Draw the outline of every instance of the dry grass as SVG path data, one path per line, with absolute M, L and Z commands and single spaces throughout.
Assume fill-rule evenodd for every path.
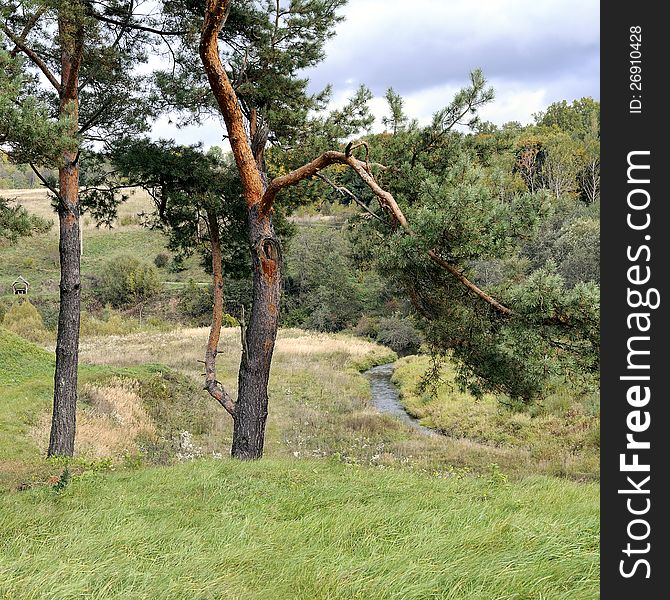
M 80 391 L 81 410 L 78 411 L 76 440 L 77 456 L 87 458 L 117 458 L 137 452 L 138 441 L 154 438 L 156 434 L 155 425 L 145 411 L 135 383 L 130 380 L 115 378 L 102 385 L 85 384 Z M 41 453 L 45 453 L 48 445 L 50 421 L 48 414 L 42 416 L 32 430 L 30 434 L 37 444 Z
M 48 192 L 42 188 L 36 189 L 22 189 L 2 190 L 3 196 L 9 199 L 16 199 L 16 203 L 24 207 L 27 211 L 44 219 L 56 222 L 57 217 L 51 205 Z M 118 216 L 114 227 L 122 226 L 127 227 L 131 226 L 138 227 L 139 223 L 137 216 L 143 212 L 148 212 L 152 210 L 152 201 L 146 192 L 141 189 L 134 189 L 127 192 L 131 195 L 128 200 L 120 206 Z M 95 230 L 95 222 L 84 214 L 82 221 L 83 230 Z
M 353 368 L 391 360 L 388 350 L 379 345 L 349 336 L 312 333 L 296 329 L 280 330 L 273 362 L 269 389 L 270 401 L 266 455 L 301 458 L 335 456 L 346 462 L 384 467 L 396 466 L 434 473 L 472 472 L 486 474 L 494 463 L 509 475 L 522 476 L 531 473 L 556 474 L 556 461 L 539 458 L 526 447 L 515 447 L 463 437 L 423 436 L 394 418 L 377 413 L 371 403 L 368 382 Z M 202 360 L 208 332 L 207 328 L 192 328 L 163 333 L 88 338 L 82 341 L 82 360 L 93 364 L 131 367 L 148 363 L 164 364 L 201 382 Z M 240 355 L 239 330 L 224 328 L 219 345 L 222 351 L 217 362 L 219 378 L 231 393 L 235 396 Z M 228 453 L 230 429 L 217 424 L 208 435 L 198 442 L 210 452 Z M 560 471 L 567 474 L 578 469 L 565 463 Z

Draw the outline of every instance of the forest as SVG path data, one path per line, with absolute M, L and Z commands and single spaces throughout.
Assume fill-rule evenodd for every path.
M 155 2 L 151 8 L 125 0 L 2 0 L 0 10 L 0 593 L 9 598 L 595 598 L 598 588 L 600 261 L 600 102 L 590 97 L 553 102 L 522 122 L 490 123 L 479 113 L 496 102 L 494 89 L 477 65 L 464 65 L 461 86 L 428 121 L 410 113 L 407 99 L 389 85 L 382 119 L 375 118 L 373 92 L 363 84 L 344 103 L 334 104 L 332 87 L 314 92 L 304 72 L 321 64 L 346 0 Z M 220 129 L 220 144 L 183 144 L 151 134 L 153 125 L 167 114 L 181 128 L 205 123 Z

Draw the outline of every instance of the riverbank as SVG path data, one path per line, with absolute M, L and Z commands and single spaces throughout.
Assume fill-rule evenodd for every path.
M 505 405 L 489 394 L 478 400 L 468 393 L 460 390 L 455 380 L 456 376 L 453 366 L 446 362 L 440 373 L 440 378 L 434 390 L 421 390 L 419 384 L 430 364 L 429 358 L 425 356 L 404 357 L 396 362 L 391 381 L 398 386 L 401 404 L 408 414 L 426 426 L 450 438 L 502 449 L 515 456 L 532 472 L 540 472 L 580 480 L 599 480 L 600 441 L 599 430 L 599 407 L 597 397 L 571 395 L 567 388 L 557 388 L 555 394 L 541 403 L 523 410 Z

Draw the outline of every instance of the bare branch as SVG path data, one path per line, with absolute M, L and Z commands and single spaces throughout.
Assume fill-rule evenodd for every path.
M 455 265 L 447 261 L 441 257 L 433 250 L 429 250 L 428 254 L 432 261 L 436 264 L 448 271 L 458 279 L 463 285 L 492 306 L 499 312 L 507 316 L 511 316 L 514 314 L 512 310 L 499 302 L 480 288 L 466 277 L 461 270 Z
M 217 216 L 208 211 L 207 216 L 210 233 L 212 262 L 212 269 L 214 293 L 214 302 L 212 314 L 212 322 L 205 357 L 205 381 L 204 388 L 212 397 L 218 401 L 231 416 L 235 417 L 235 404 L 232 398 L 217 379 L 216 372 L 216 360 L 223 316 L 223 282 L 221 246 Z
M 0 23 L 0 28 L 15 45 L 19 49 L 26 55 L 35 66 L 39 68 L 51 84 L 57 91 L 60 95 L 61 91 L 61 86 L 57 79 L 43 60 L 38 56 L 36 52 L 26 45 L 24 41 L 10 30 L 5 25 Z
M 289 173 L 275 178 L 271 181 L 262 197 L 260 208 L 261 214 L 267 214 L 272 208 L 275 199 L 278 192 L 285 187 L 294 185 L 307 178 L 311 177 L 321 170 L 333 164 L 346 164 L 347 158 L 344 153 L 336 151 L 328 151 L 323 154 L 314 160 Z
M 42 185 L 51 191 L 56 197 L 60 199 L 60 195 L 58 191 L 46 180 L 33 163 L 29 163 L 29 165 L 38 178 L 42 183 Z
M 342 195 L 350 198 L 372 217 L 381 222 L 385 223 L 381 217 L 375 213 L 362 201 L 352 192 L 347 188 L 343 186 L 340 186 L 335 183 L 322 174 L 317 172 L 314 176 L 320 179 L 332 187 L 336 191 Z

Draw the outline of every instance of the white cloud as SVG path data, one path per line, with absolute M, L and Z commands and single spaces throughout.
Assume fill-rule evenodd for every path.
M 481 110 L 481 118 L 500 124 L 509 121 L 531 122 L 533 113 L 543 110 L 552 102 L 564 99 L 569 101 L 585 96 L 599 97 L 599 3 L 595 0 L 416 0 L 410 3 L 398 0 L 351 0 L 344 10 L 346 20 L 338 26 L 337 35 L 326 44 L 326 60 L 308 73 L 316 90 L 331 82 L 334 87 L 333 106 L 341 106 L 360 84 L 369 85 L 375 94 L 371 107 L 379 125 L 387 110 L 383 95 L 386 88 L 393 87 L 404 96 L 407 114 L 423 123 L 428 122 L 433 113 L 448 103 L 459 88 L 467 84 L 469 71 L 480 66 L 496 91 L 496 100 Z M 206 147 L 222 143 L 222 125 L 217 121 L 208 121 L 204 127 L 188 127 L 180 130 L 163 119 L 154 127 L 154 136 L 173 138 L 183 144 L 202 140 Z

